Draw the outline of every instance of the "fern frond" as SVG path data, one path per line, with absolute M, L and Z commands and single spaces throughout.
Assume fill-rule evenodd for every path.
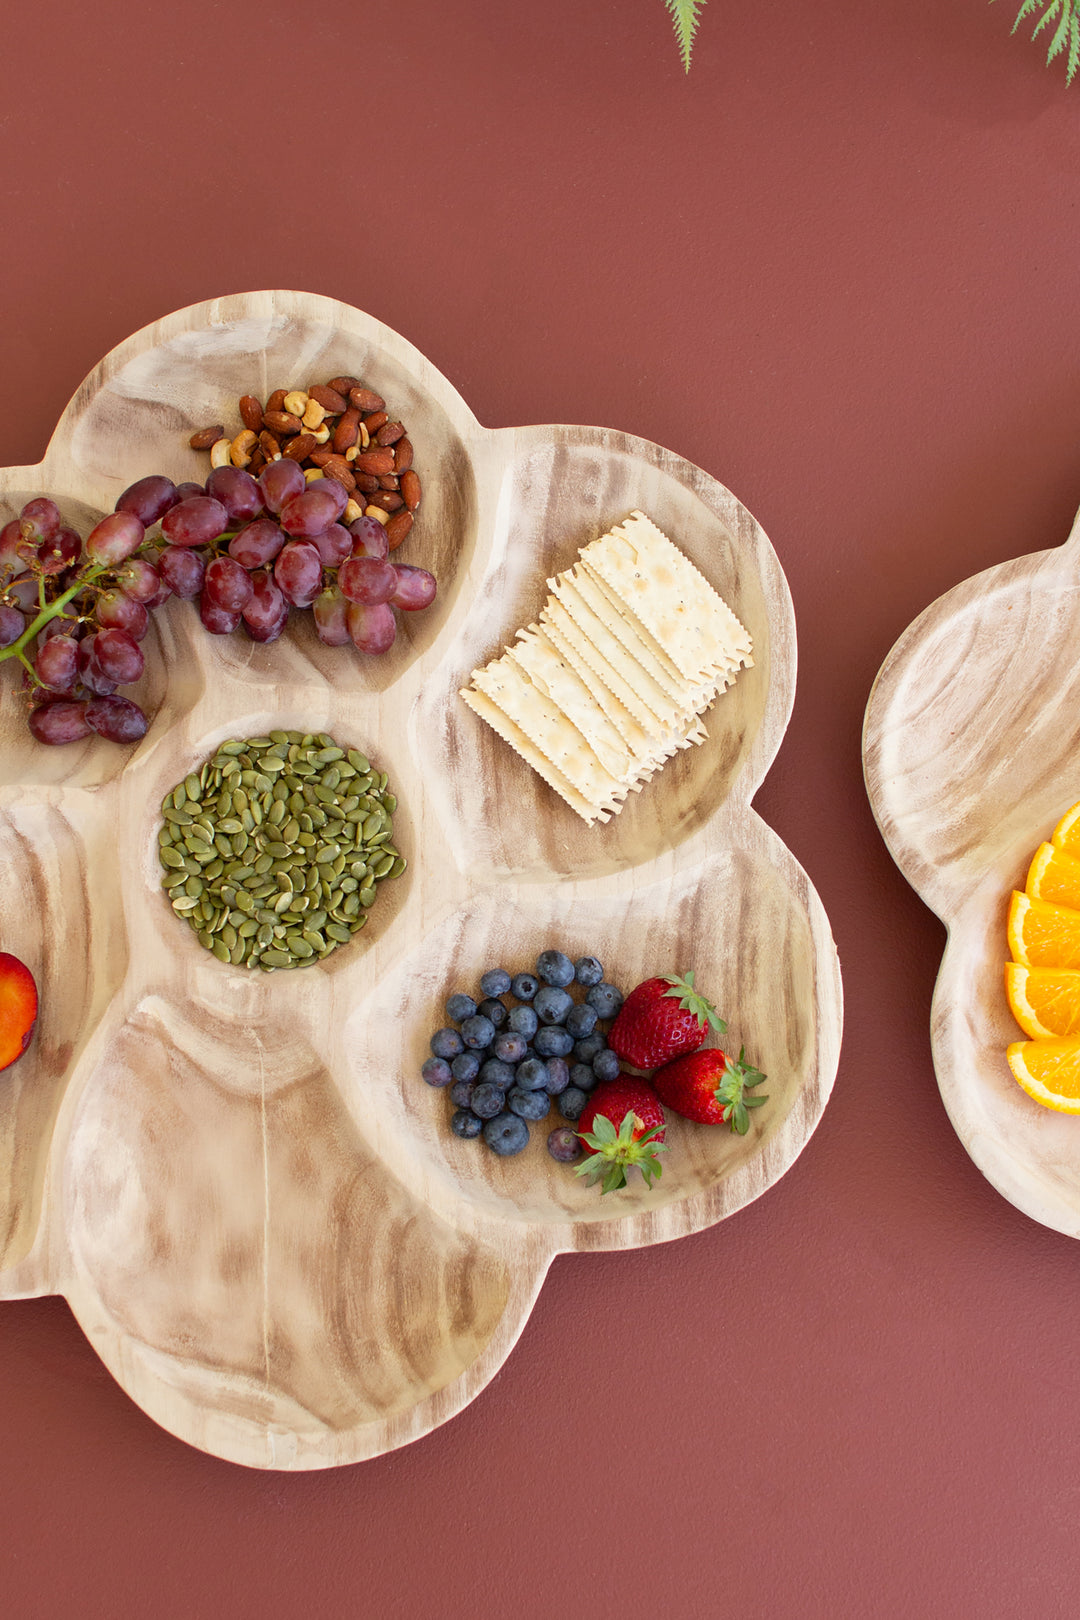
M 671 15 L 685 71 L 689 73 L 691 61 L 692 45 L 699 21 L 699 13 L 706 0 L 664 0 L 665 6 Z
M 1031 18 L 1038 9 L 1040 14 L 1032 32 L 1033 39 L 1056 21 L 1056 26 L 1050 38 L 1047 51 L 1048 65 L 1068 47 L 1066 63 L 1066 83 L 1071 84 L 1080 68 L 1080 0 L 1022 0 L 1011 32 L 1015 33 L 1023 22 Z

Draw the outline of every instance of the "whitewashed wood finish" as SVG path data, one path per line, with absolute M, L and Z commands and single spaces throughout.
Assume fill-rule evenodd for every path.
M 277 291 L 226 298 L 179 312 L 121 344 L 78 390 L 40 466 L 0 472 L 0 522 L 32 493 L 52 491 L 85 526 L 137 475 L 205 476 L 205 460 L 185 448 L 192 428 L 235 417 L 237 396 L 353 371 L 386 394 L 409 424 L 426 490 L 421 518 L 401 554 L 437 572 L 441 597 L 382 661 L 322 647 L 304 626 L 269 647 L 204 635 L 188 603 L 160 611 L 148 695 L 154 724 L 134 752 L 97 742 L 49 751 L 28 739 L 14 692 L 5 684 L 0 732 L 0 943 L 40 966 L 43 1014 L 34 1046 L 0 1081 L 0 1297 L 63 1293 L 109 1369 L 154 1419 L 196 1446 L 250 1466 L 302 1469 L 358 1461 L 420 1436 L 482 1390 L 512 1348 L 555 1253 L 661 1242 L 712 1224 L 758 1196 L 789 1167 L 815 1128 L 834 1080 L 841 1030 L 840 974 L 826 916 L 803 871 L 749 805 L 788 723 L 795 681 L 795 629 L 785 580 L 765 535 L 729 492 L 679 456 L 623 434 L 585 427 L 485 431 L 446 381 L 408 343 L 366 315 L 322 297 Z M 518 968 L 554 941 L 572 953 L 597 952 L 624 986 L 653 971 L 693 965 L 768 1078 L 771 1098 L 746 1139 L 673 1120 L 661 1186 L 601 1199 L 546 1155 L 543 1128 L 523 1156 L 506 1162 L 448 1132 L 448 1099 L 422 1085 L 418 1071 L 445 997 L 496 959 Z M 547 576 L 634 505 L 649 511 L 719 587 L 753 632 L 757 664 L 717 706 L 708 745 L 671 763 L 611 826 L 589 829 L 456 699 L 457 687 L 537 610 Z M 172 915 L 159 888 L 155 840 L 161 796 L 225 737 L 256 735 L 274 726 L 327 729 L 386 768 L 400 801 L 395 830 L 410 871 L 381 894 L 364 934 L 317 969 L 265 977 L 221 966 Z
M 1009 955 L 1005 929 L 1010 891 L 1023 886 L 1033 853 L 1080 791 L 1080 520 L 1065 545 L 1008 562 L 963 582 L 926 609 L 897 642 L 878 674 L 866 711 L 863 752 L 867 792 L 884 839 L 908 881 L 948 927 L 948 940 L 934 994 L 931 1036 L 936 1073 L 949 1116 L 973 1160 L 1000 1192 L 1032 1217 L 1069 1235 L 1080 1236 L 1080 1121 L 1043 1108 L 1016 1086 L 1004 1056 L 1007 1043 L 1023 1038 L 1008 1009 L 1002 968 Z

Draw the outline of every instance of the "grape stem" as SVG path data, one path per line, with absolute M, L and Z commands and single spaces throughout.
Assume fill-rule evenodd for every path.
M 90 566 L 80 578 L 54 601 L 43 606 L 33 620 L 15 642 L 0 651 L 0 662 L 13 657 L 18 658 L 33 675 L 33 669 L 25 655 L 25 650 L 28 645 L 53 618 L 91 582 L 107 570 L 107 565 L 96 564 Z M 39 586 L 39 601 L 44 593 L 44 576 Z

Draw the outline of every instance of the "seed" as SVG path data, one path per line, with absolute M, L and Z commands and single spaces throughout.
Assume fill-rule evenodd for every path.
M 175 849 L 162 847 L 160 851 L 160 858 L 167 867 L 174 869 L 183 868 L 185 864 L 183 857 L 177 853 Z
M 403 856 L 397 855 L 387 875 L 392 878 L 397 878 L 404 874 L 407 866 L 407 861 Z
M 383 854 L 373 865 L 373 871 L 376 879 L 381 879 L 387 876 L 394 863 L 395 857 L 388 854 Z
M 187 827 L 192 823 L 193 817 L 185 810 L 176 809 L 171 807 L 167 807 L 163 809 L 164 819 L 174 825 Z
M 325 933 L 332 939 L 340 943 L 346 943 L 351 936 L 348 928 L 343 925 L 329 921 L 325 926 Z
M 264 923 L 259 926 L 256 937 L 258 945 L 263 948 L 270 946 L 274 937 L 272 928 L 268 925 Z
M 289 967 L 292 963 L 292 958 L 287 952 L 277 949 L 264 949 L 261 956 L 261 963 L 266 966 L 273 967 Z
M 377 892 L 374 884 L 369 884 L 359 890 L 358 895 L 360 905 L 366 908 L 373 904 Z
M 199 777 L 191 772 L 181 785 L 188 800 L 198 801 L 201 797 L 201 786 Z
M 222 929 L 219 937 L 223 940 L 230 950 L 235 946 L 238 937 L 234 925 L 227 923 Z
M 168 891 L 181 885 L 186 885 L 186 882 L 191 881 L 186 875 L 183 870 L 171 870 L 166 872 L 163 878 L 163 885 Z

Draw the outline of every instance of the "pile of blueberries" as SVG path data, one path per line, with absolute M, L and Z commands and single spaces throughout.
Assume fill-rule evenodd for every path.
M 538 957 L 534 971 L 510 975 L 502 968 L 489 969 L 480 979 L 481 1001 L 461 992 L 448 997 L 445 1013 L 452 1024 L 437 1031 L 430 1041 L 432 1055 L 422 1066 L 422 1077 L 432 1087 L 447 1087 L 455 1109 L 450 1122 L 454 1134 L 466 1139 L 481 1136 L 498 1156 L 511 1156 L 522 1151 L 529 1141 L 529 1123 L 547 1119 L 553 1103 L 564 1121 L 578 1121 L 597 1082 L 616 1078 L 621 1068 L 600 1026 L 614 1019 L 624 1001 L 620 990 L 605 981 L 602 965 L 595 957 L 585 956 L 573 962 L 560 950 L 545 950 Z M 565 1127 L 551 1131 L 547 1150 L 560 1162 L 570 1162 L 582 1152 L 574 1132 Z M 575 984 L 584 990 L 584 998 L 576 1002 L 569 990 Z M 513 1006 L 503 1000 L 508 994 L 516 998 Z

